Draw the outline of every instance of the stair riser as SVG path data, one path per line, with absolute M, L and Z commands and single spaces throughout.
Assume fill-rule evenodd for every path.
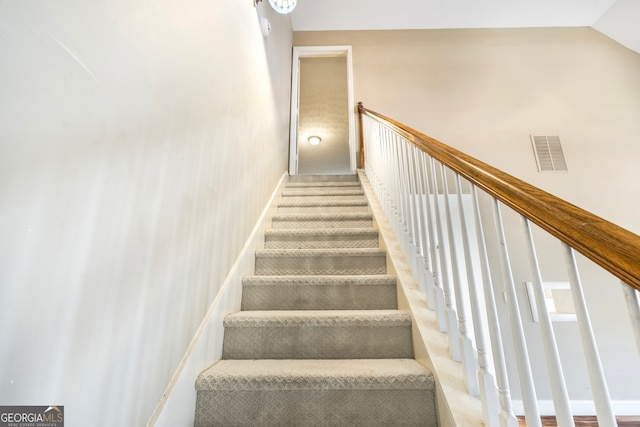
M 364 285 L 332 285 L 326 286 L 301 284 L 299 285 L 252 286 L 243 286 L 242 310 L 380 310 L 397 308 L 396 285 L 374 285 L 370 286 Z
M 214 391 L 199 391 L 197 397 L 195 427 L 227 426 L 266 427 L 352 427 L 356 426 L 385 427 L 394 426 L 419 427 L 437 427 L 436 410 L 433 390 L 328 390 L 319 383 L 316 390 L 258 390 L 244 391 L 230 390 Z
M 280 230 L 285 229 L 306 229 L 329 228 L 372 228 L 372 219 L 340 220 L 324 220 L 320 219 L 310 220 L 279 220 L 273 217 L 271 225 L 271 228 Z
M 313 326 L 304 324 L 299 326 L 235 327 L 226 327 L 224 336 L 223 359 L 364 359 L 413 358 L 410 325 L 396 326 L 381 326 L 377 325 L 365 326 Z
M 282 197 L 308 197 L 313 196 L 317 197 L 322 196 L 351 196 L 364 197 L 364 191 L 358 187 L 352 188 L 331 187 L 319 188 L 312 187 L 310 188 L 287 188 L 282 191 Z
M 354 174 L 355 175 L 294 175 L 289 177 L 289 183 L 295 183 L 318 182 L 359 182 L 358 176 Z
M 265 240 L 265 249 L 320 249 L 343 248 L 379 248 L 379 243 L 377 234 L 372 235 L 345 235 L 313 236 L 267 236 Z
M 331 214 L 354 213 L 365 213 L 369 212 L 369 207 L 365 205 L 354 205 L 350 206 L 281 206 L 277 208 L 277 214 Z
M 386 274 L 386 255 L 382 252 L 380 255 L 372 256 L 351 256 L 347 255 L 329 256 L 305 256 L 273 257 L 267 256 L 256 257 L 255 275 L 261 275 L 363 275 Z
M 285 196 L 281 198 L 282 202 L 287 203 L 318 203 L 337 202 L 342 203 L 347 202 L 354 203 L 366 203 L 366 199 L 362 196 L 356 195 L 346 195 L 318 196 L 311 195 L 307 196 Z
M 333 189 L 338 188 L 346 189 L 344 188 L 359 189 L 363 188 L 359 182 L 334 182 L 307 182 L 293 183 L 291 182 L 286 184 L 287 189 L 294 188 L 303 189 L 301 188 L 315 189 L 329 188 Z

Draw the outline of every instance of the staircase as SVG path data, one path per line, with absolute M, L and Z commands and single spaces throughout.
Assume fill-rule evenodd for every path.
M 198 376 L 195 426 L 437 426 L 433 377 L 429 371 L 413 359 L 410 315 L 397 310 L 396 277 L 387 275 L 386 252 L 379 248 L 378 235 L 357 175 L 339 176 L 293 176 L 283 192 L 277 213 L 272 219 L 272 228 L 265 233 L 265 249 L 256 252 L 255 275 L 243 279 L 242 311 L 227 316 L 224 321 L 225 330 L 222 359 Z

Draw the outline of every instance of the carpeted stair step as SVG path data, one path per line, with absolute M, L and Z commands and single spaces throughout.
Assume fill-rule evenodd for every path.
M 378 232 L 374 229 L 358 228 L 353 229 L 341 228 L 332 228 L 322 229 L 300 229 L 278 230 L 267 230 L 265 233 L 265 249 L 320 249 L 343 248 L 379 248 Z
M 309 213 L 287 214 L 279 213 L 271 218 L 271 229 L 293 229 L 336 228 L 361 228 L 372 227 L 373 222 L 371 213 L 367 211 L 355 213 L 351 212 L 345 213 Z
M 265 249 L 256 251 L 255 271 L 256 275 L 362 275 L 386 274 L 386 252 L 381 249 L 366 249 L 308 249 L 304 250 L 286 249 Z
M 359 182 L 358 175 L 355 174 L 351 175 L 293 175 L 289 177 L 289 183 L 297 183 L 320 182 Z
M 290 182 L 286 184 L 286 188 L 362 188 L 361 184 L 357 181 L 347 182 L 325 181 L 327 182 Z
M 368 359 L 391 358 L 413 358 L 411 335 L 411 318 L 409 314 L 396 310 L 292 310 L 290 311 L 244 311 L 228 315 L 224 320 L 225 329 L 222 359 Z
M 364 196 L 364 190 L 361 188 L 343 188 L 339 187 L 333 188 L 314 188 L 285 188 L 282 192 L 283 200 L 286 200 L 290 197 L 312 197 L 336 196 L 340 197 L 345 196 Z
M 197 380 L 196 427 L 214 426 L 313 427 L 344 427 L 363 426 L 374 427 L 405 426 L 436 427 L 435 386 L 432 374 L 414 360 L 402 359 L 356 360 L 222 360 L 200 374 Z
M 291 196 L 283 197 L 278 206 L 295 204 L 316 203 L 320 203 L 324 205 L 339 202 L 337 203 L 350 204 L 359 204 L 366 203 L 366 198 L 362 195 L 357 195 L 346 194 L 342 195 L 331 195 L 325 196 L 321 195 L 315 196 L 316 195 L 300 196 Z
M 291 176 L 283 192 L 269 230 L 265 234 L 265 249 L 256 251 L 254 275 L 243 278 L 242 311 L 225 316 L 222 359 L 198 376 L 195 426 L 252 426 L 293 427 L 350 426 L 437 426 L 434 384 L 432 373 L 412 359 L 411 315 L 397 310 L 396 277 L 387 275 L 386 252 L 379 248 L 378 233 L 357 175 Z
M 397 308 L 396 277 L 388 275 L 333 276 L 248 276 L 243 279 L 242 310 L 381 310 Z
M 289 198 L 280 202 L 277 209 L 278 214 L 305 214 L 322 213 L 326 214 L 331 213 L 365 213 L 369 212 L 369 207 L 367 201 L 363 198 L 344 200 L 292 200 Z

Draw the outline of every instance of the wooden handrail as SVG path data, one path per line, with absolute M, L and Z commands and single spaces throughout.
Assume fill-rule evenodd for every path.
M 624 282 L 640 291 L 640 236 L 508 174 L 388 117 L 367 109 L 359 102 L 358 107 L 358 115 L 366 115 L 398 133 L 422 150 L 504 204 L 508 206 L 619 278 Z

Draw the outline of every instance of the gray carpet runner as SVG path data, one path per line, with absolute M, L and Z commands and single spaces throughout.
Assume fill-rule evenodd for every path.
M 397 309 L 396 277 L 387 275 L 385 251 L 381 249 L 366 199 L 356 174 L 336 176 L 294 176 L 285 188 L 270 230 L 265 231 L 265 248 L 256 252 L 255 275 L 243 278 L 242 311 L 226 316 L 222 360 L 201 373 L 196 382 L 197 396 L 195 427 L 214 426 L 437 426 L 433 377 L 429 371 L 414 360 L 411 333 L 411 316 Z

